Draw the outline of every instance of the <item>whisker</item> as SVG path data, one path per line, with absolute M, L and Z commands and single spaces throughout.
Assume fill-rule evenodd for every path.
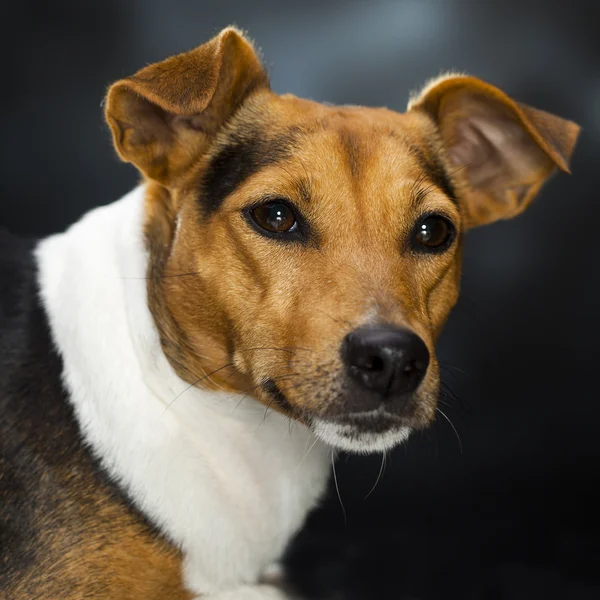
M 448 384 L 441 380 L 440 385 L 443 389 L 444 393 L 449 397 L 456 401 L 460 401 L 458 397 L 454 392 L 448 385 Z
M 312 450 L 319 440 L 315 437 L 314 441 L 305 453 L 302 459 L 296 468 L 296 471 L 298 471 Z M 307 443 L 308 441 L 309 437 L 308 439 L 307 437 Z
M 353 326 L 351 322 L 347 320 L 343 319 L 338 319 L 334 317 L 326 312 L 316 307 L 315 306 L 315 310 L 323 314 L 337 323 L 342 323 L 348 325 L 352 328 Z
M 461 440 L 457 430 L 456 429 L 452 422 L 446 414 L 438 407 L 436 407 L 436 411 L 440 413 L 446 420 L 450 425 L 454 432 L 457 438 L 459 445 L 461 455 L 463 453 L 463 449 Z
M 217 388 L 218 390 L 223 392 L 227 390 L 226 389 L 221 383 L 213 382 L 212 382 Z M 223 379 L 223 383 L 226 383 L 235 373 L 235 371 L 232 371 Z
M 342 500 L 338 483 L 337 475 L 335 465 L 334 455 L 334 451 L 332 448 L 331 455 L 331 459 L 333 472 L 333 476 L 337 493 L 338 498 L 343 513 L 344 519 L 344 524 L 347 525 L 347 517 L 345 508 Z
M 422 201 L 433 189 L 437 187 L 437 183 L 432 183 L 434 184 L 431 184 L 427 187 L 423 189 L 419 189 L 416 193 L 418 196 L 419 201 Z
M 276 399 L 272 397 L 266 406 L 263 418 L 257 429 L 264 424 L 268 415 L 268 411 L 274 403 Z M 286 411 L 283 415 L 287 417 L 290 421 L 289 428 L 289 433 L 291 437 L 291 426 L 297 422 L 292 418 L 295 414 L 299 414 L 300 410 L 299 412 L 294 406 L 294 411 L 291 415 Z M 298 375 L 300 373 L 291 373 L 293 374 L 284 375 L 274 379 L 273 381 L 279 381 L 285 378 L 291 378 Z M 302 381 L 297 384 L 287 389 L 292 390 L 301 388 L 309 382 Z
M 439 367 L 441 369 L 447 373 L 449 377 L 451 377 L 454 383 L 454 384 L 458 386 L 460 382 L 459 381 L 455 373 L 454 372 L 444 365 L 440 364 Z
M 274 402 L 275 402 L 275 398 L 273 397 L 272 397 L 265 407 L 263 418 L 257 429 L 261 427 L 266 421 L 269 409 Z
M 468 163 L 468 164 L 462 166 L 456 169 L 450 173 L 450 177 L 451 176 L 461 171 L 462 170 L 466 169 L 471 166 L 472 163 Z
M 424 178 L 426 174 L 426 170 L 424 166 L 420 172 L 419 176 L 416 178 L 411 187 L 409 191 L 410 196 L 414 195 L 416 189 Z
M 432 188 L 437 187 L 436 183 L 432 184 L 424 190 L 417 190 L 418 187 L 425 178 L 427 174 L 426 170 L 424 167 L 411 187 L 410 194 L 421 200 L 427 195 Z M 442 143 L 433 154 L 431 158 L 434 159 L 445 145 L 458 135 L 456 134 L 451 136 Z M 457 173 L 464 169 L 468 168 L 471 163 L 464 165 L 449 173 L 450 178 Z
M 434 159 L 435 158 L 442 148 L 451 141 L 459 135 L 457 134 L 453 134 L 453 135 L 448 137 L 438 148 L 433 155 Z
M 471 409 L 448 385 L 448 384 L 442 381 L 440 382 L 441 388 L 441 393 L 447 398 L 452 400 L 464 411 L 468 413 Z
M 191 388 L 195 386 L 202 381 L 208 378 L 218 372 L 228 367 L 233 366 L 233 363 L 229 363 L 201 377 L 187 387 L 176 396 L 166 407 L 162 413 L 161 418 L 179 397 L 186 392 Z
M 239 392 L 244 395 L 237 404 L 235 408 L 233 409 L 232 414 L 237 410 L 244 400 L 248 398 L 254 391 L 262 387 L 262 383 L 257 384 Z M 292 378 L 298 375 L 298 373 L 289 373 L 284 375 L 279 376 L 272 379 L 274 382 Z
M 376 488 L 381 478 L 384 471 L 385 467 L 387 452 L 384 450 L 382 454 L 382 459 L 380 468 L 379 473 L 375 482 L 371 489 L 364 498 L 364 500 L 368 499 L 369 497 L 373 492 Z
M 439 404 L 443 404 L 441 405 L 445 406 L 449 408 L 452 408 L 452 405 L 446 402 L 444 402 L 441 398 L 439 399 L 438 400 Z
M 459 372 L 460 373 L 465 375 L 465 376 L 469 377 L 469 374 L 455 365 L 446 361 L 442 362 L 444 363 L 440 363 L 440 366 L 444 365 L 443 366 L 448 369 L 449 368 Z

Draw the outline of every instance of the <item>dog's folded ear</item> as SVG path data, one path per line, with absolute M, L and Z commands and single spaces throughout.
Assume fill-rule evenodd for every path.
M 134 163 L 145 176 L 163 183 L 178 176 L 198 155 L 216 133 L 250 94 L 259 89 L 268 89 L 268 78 L 252 45 L 237 29 L 229 27 L 209 41 L 193 50 L 145 67 L 132 76 L 117 82 L 109 88 L 105 105 L 106 118 L 113 134 L 116 149 L 123 160 Z
M 426 111 L 435 119 L 441 135 L 442 152 L 447 158 L 449 175 L 456 184 L 458 199 L 464 206 L 467 228 L 514 216 L 526 208 L 550 174 L 557 168 L 569 173 L 569 162 L 580 128 L 572 122 L 516 102 L 497 88 L 473 77 L 463 76 L 445 76 L 432 82 L 418 95 L 410 100 L 409 109 Z

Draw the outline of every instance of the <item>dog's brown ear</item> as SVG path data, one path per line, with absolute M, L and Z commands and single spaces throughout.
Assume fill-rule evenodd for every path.
M 555 168 L 569 173 L 569 162 L 580 128 L 572 122 L 516 102 L 497 88 L 473 77 L 461 76 L 446 76 L 431 83 L 408 104 L 410 109 L 427 111 L 436 121 L 442 138 L 443 150 L 449 162 L 449 174 L 457 184 L 457 193 L 465 208 L 467 226 L 471 227 L 514 216 L 523 211 Z
M 112 131 L 116 149 L 123 160 L 134 163 L 145 176 L 163 183 L 178 176 L 198 155 L 218 130 L 253 91 L 268 88 L 268 78 L 252 45 L 237 29 L 231 27 L 224 30 L 211 40 L 195 49 L 144 68 L 132 76 L 117 82 L 110 87 L 106 100 L 106 118 Z

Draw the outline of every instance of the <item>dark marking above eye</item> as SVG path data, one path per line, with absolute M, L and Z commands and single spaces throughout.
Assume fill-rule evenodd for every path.
M 221 146 L 210 160 L 200 182 L 200 194 L 202 207 L 205 216 L 209 216 L 219 209 L 225 199 L 229 195 L 246 180 L 261 169 L 290 157 L 296 147 L 296 141 L 300 132 L 300 128 L 292 127 L 286 131 L 270 136 L 265 132 L 258 129 L 237 131 L 231 134 L 225 143 Z
M 451 180 L 439 156 L 439 149 L 431 149 L 426 153 L 419 146 L 412 144 L 411 149 L 412 153 L 416 156 L 422 168 L 425 172 L 427 176 L 423 179 L 424 185 L 422 186 L 426 189 L 428 180 L 436 185 L 454 204 L 457 204 L 455 190 Z
M 422 188 L 427 189 L 432 183 L 438 188 L 456 205 L 458 204 L 456 198 L 455 190 L 451 180 L 443 164 L 439 155 L 440 148 L 428 145 L 424 149 L 412 140 L 393 129 L 385 128 L 382 133 L 402 143 L 408 152 L 412 154 L 417 160 L 424 174 L 422 178 Z
M 445 167 L 443 165 L 438 152 L 437 151 L 430 154 L 429 161 L 433 165 L 432 175 L 432 179 L 445 194 L 456 204 L 456 195 L 454 187 Z

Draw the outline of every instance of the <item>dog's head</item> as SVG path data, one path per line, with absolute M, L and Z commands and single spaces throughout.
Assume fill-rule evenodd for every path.
M 337 447 L 355 451 L 386 450 L 406 437 L 410 429 L 424 427 L 434 418 L 440 378 L 433 345 L 458 297 L 462 237 L 467 229 L 523 212 L 556 166 L 565 172 L 579 130 L 576 124 L 517 103 L 496 88 L 470 76 L 448 76 L 437 79 L 411 100 L 403 115 L 383 108 L 335 107 L 273 93 L 252 44 L 232 27 L 197 49 L 148 67 L 110 87 L 105 110 L 120 157 L 135 164 L 146 180 L 146 237 L 150 256 L 148 298 L 165 353 L 179 375 L 194 384 L 238 391 L 308 424 L 322 439 Z

